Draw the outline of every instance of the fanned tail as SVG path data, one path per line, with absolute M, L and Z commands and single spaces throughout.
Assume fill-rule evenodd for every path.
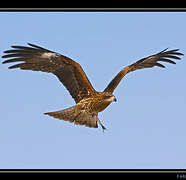
M 75 107 L 77 106 L 73 106 L 71 107 L 63 110 L 52 112 L 48 112 L 43 114 L 51 116 L 55 118 L 67 121 L 72 122 L 74 121 Z
M 43 113 L 46 115 L 52 116 L 52 117 L 66 121 L 73 122 L 77 125 L 84 125 L 88 127 L 95 128 L 97 128 L 98 127 L 97 122 L 99 121 L 97 115 L 98 114 L 92 114 L 88 113 L 85 111 L 80 111 L 77 115 L 76 112 L 76 106 L 73 106 L 71 107 L 63 110 L 52 112 Z

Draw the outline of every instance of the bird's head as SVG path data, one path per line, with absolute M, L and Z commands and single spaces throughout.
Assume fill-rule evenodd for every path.
M 116 102 L 117 100 L 115 96 L 113 94 L 110 98 L 111 102 L 114 102 L 112 101 Z

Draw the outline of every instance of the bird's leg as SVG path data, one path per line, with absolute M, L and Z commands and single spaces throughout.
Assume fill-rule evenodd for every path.
M 103 133 L 105 129 L 106 131 L 106 129 L 103 124 L 102 124 L 100 120 L 98 120 L 98 122 L 101 126 L 103 130 Z

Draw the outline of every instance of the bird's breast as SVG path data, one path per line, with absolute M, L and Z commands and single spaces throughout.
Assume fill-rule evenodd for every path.
M 89 98 L 81 100 L 77 105 L 79 110 L 85 110 L 91 113 L 97 113 L 102 111 L 109 105 L 110 105 L 111 102 L 103 100 L 103 99 L 94 97 L 93 98 Z

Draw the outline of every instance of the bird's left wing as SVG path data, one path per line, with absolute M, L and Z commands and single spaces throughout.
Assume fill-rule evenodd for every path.
M 19 62 L 19 63 L 9 67 L 9 69 L 19 68 L 25 70 L 41 71 L 44 72 L 52 73 L 58 77 L 58 78 L 67 89 L 77 104 L 81 99 L 82 99 L 88 96 L 92 96 L 90 95 L 95 91 L 88 79 L 80 64 L 79 64 L 73 60 L 65 56 L 33 44 L 27 43 L 32 47 L 18 46 L 12 46 L 13 49 L 5 51 L 6 55 L 2 56 L 2 58 L 12 58 L 7 60 L 6 60 L 2 63 L 8 63 Z
M 126 67 L 120 71 L 108 85 L 105 89 L 104 92 L 113 92 L 114 90 L 117 86 L 123 77 L 128 73 L 139 69 L 150 68 L 154 67 L 155 66 L 162 67 L 160 68 L 164 68 L 166 67 L 158 62 L 168 62 L 166 63 L 177 64 L 173 61 L 169 59 L 173 59 L 178 60 L 180 59 L 179 55 L 184 55 L 181 53 L 177 51 L 180 49 L 171 50 L 167 51 L 167 49 L 164 50 L 158 53 L 142 59 Z

